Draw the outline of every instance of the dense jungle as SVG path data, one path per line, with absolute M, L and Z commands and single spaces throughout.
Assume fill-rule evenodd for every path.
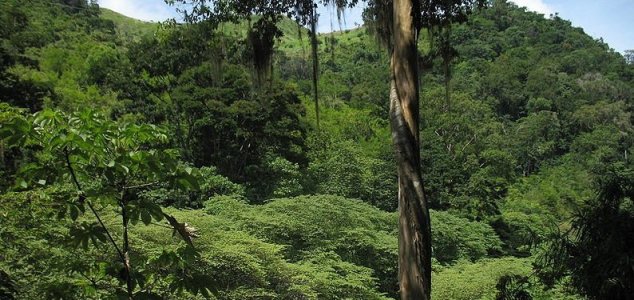
M 412 1 L 441 8 L 422 7 L 421 19 L 414 15 L 415 43 L 405 49 L 398 27 L 384 26 L 400 20 L 391 0 L 368 0 L 363 26 L 342 31 L 335 20 L 331 33 L 315 33 L 313 1 L 189 1 L 192 9 L 181 19 L 155 23 L 135 20 L 85 0 L 0 0 L 0 299 L 521 299 L 634 299 L 634 124 L 634 51 L 621 54 L 556 14 L 544 16 L 503 0 L 479 1 Z M 417 122 L 405 135 L 396 127 L 394 102 L 408 95 L 415 105 L 400 107 Z M 407 51 L 416 93 L 407 94 L 399 68 L 399 48 Z M 408 258 L 423 274 L 422 298 L 404 282 Z M 421 224 L 400 226 L 406 217 L 404 205 L 422 202 Z M 407 227 L 415 231 L 414 241 L 426 247 L 413 256 L 404 243 Z M 324 1 L 336 12 L 358 1 Z M 404 182 L 408 165 L 423 181 Z M 420 190 L 424 197 L 409 203 L 409 194 Z M 398 143 L 404 135 L 412 148 L 400 148 Z

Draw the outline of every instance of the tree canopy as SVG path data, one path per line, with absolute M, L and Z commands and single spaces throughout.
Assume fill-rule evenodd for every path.
M 314 7 L 311 1 L 223 1 L 200 18 L 234 10 L 214 24 L 206 21 L 149 23 L 131 19 L 87 1 L 6 1 L 0 3 L 0 254 L 0 299 L 101 299 L 114 297 L 142 299 L 394 299 L 402 296 L 399 281 L 398 157 L 391 142 L 390 113 L 392 44 L 377 42 L 377 32 L 388 31 L 392 6 L 390 1 L 369 1 L 365 27 L 311 36 L 310 17 L 298 21 L 295 3 L 304 3 L 304 14 Z M 434 15 L 435 23 L 451 19 L 451 28 L 442 33 L 455 52 L 448 64 L 439 53 L 437 33 L 419 29 L 413 50 L 418 56 L 418 123 L 419 166 L 429 211 L 431 229 L 430 268 L 433 299 L 627 299 L 632 294 L 630 264 L 632 152 L 634 148 L 632 117 L 634 68 L 627 58 L 557 15 L 547 16 L 529 12 L 506 0 L 488 1 L 484 9 L 448 6 L 449 15 Z M 264 77 L 253 70 L 254 42 L 264 42 L 251 30 L 264 24 L 275 25 L 256 34 L 272 35 Z M 318 2 L 343 8 L 353 2 Z M 320 67 L 313 70 L 313 43 Z M 318 91 L 319 111 L 315 110 L 314 89 Z

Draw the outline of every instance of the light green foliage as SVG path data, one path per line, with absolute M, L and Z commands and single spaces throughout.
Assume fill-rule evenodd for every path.
M 319 299 L 323 298 L 332 299 L 391 299 L 380 293 L 372 290 L 368 290 L 368 286 L 372 286 L 376 285 L 376 281 L 372 276 L 374 272 L 370 268 L 363 267 L 341 260 L 338 255 L 331 253 L 319 253 L 314 256 L 307 259 L 299 264 L 297 271 L 301 274 L 314 273 L 314 278 L 305 278 L 306 285 L 316 290 L 315 296 Z
M 155 23 L 142 21 L 130 18 L 111 10 L 101 7 L 100 8 L 100 17 L 103 19 L 112 21 L 114 23 L 118 36 L 123 40 L 129 43 L 137 41 L 146 36 L 154 34 L 159 29 L 159 25 Z
M 184 272 L 194 281 L 190 285 L 209 288 L 218 299 L 247 299 L 265 295 L 276 295 L 284 299 L 303 297 L 310 299 L 336 299 L 345 296 L 352 299 L 384 299 L 383 292 L 394 296 L 396 263 L 395 215 L 380 211 L 358 201 L 335 197 L 305 197 L 276 200 L 262 207 L 245 205 L 236 200 L 220 197 L 210 201 L 207 210 L 212 216 L 200 211 L 166 211 L 180 220 L 188 220 L 188 224 L 194 228 L 198 237 L 194 241 L 199 254 L 192 262 L 181 261 L 187 265 L 178 268 L 168 263 L 170 259 L 180 261 L 187 255 L 172 235 L 172 231 L 161 226 L 133 226 L 131 230 L 131 243 L 134 248 L 133 261 L 145 261 L 144 274 L 155 274 L 145 279 L 155 287 L 153 292 L 160 295 L 171 295 L 170 277 L 158 276 L 166 272 Z M 466 259 L 470 255 L 482 255 L 478 252 L 487 237 L 477 236 L 482 224 L 474 224 L 443 213 L 434 213 L 434 225 L 438 232 L 448 231 L 434 241 L 442 250 L 457 244 Z M 100 258 L 93 250 L 81 253 L 83 267 L 77 260 L 74 265 L 83 268 L 81 274 L 107 279 L 98 273 L 100 261 L 91 269 L 91 260 Z M 118 232 L 120 228 L 114 215 L 107 213 L 104 217 L 107 226 Z M 33 274 L 10 273 L 21 280 L 34 280 Z M 44 225 L 36 218 L 32 220 L 41 226 L 44 234 L 47 228 L 59 221 Z M 59 238 L 66 237 L 66 227 L 59 224 Z M 54 278 L 65 278 L 62 272 L 55 269 Z M 114 257 L 114 249 L 106 247 L 109 251 L 105 259 Z M 41 286 L 54 287 L 51 282 L 40 282 Z M 19 240 L 6 245 L 18 246 L 23 242 Z M 75 289 L 82 293 L 81 279 Z M 446 238 L 459 232 L 462 237 Z M 69 255 L 63 249 L 59 255 Z M 40 285 L 32 286 L 35 292 Z M 31 202 L 38 207 L 41 202 Z M 20 269 L 17 263 L 12 268 Z M 188 293 L 179 296 L 187 298 Z
M 502 244 L 499 238 L 491 227 L 485 223 L 475 222 L 471 222 L 466 219 L 455 216 L 447 212 L 441 212 L 431 211 L 432 225 L 432 249 L 434 258 L 442 263 L 451 263 L 460 260 L 475 260 L 500 253 Z
M 273 200 L 269 203 L 262 206 L 250 206 L 237 200 L 225 197 L 212 198 L 206 205 L 206 211 L 212 215 L 230 219 L 236 228 L 252 233 L 261 238 L 273 243 L 287 246 L 282 250 L 291 261 L 299 261 L 311 258 L 317 254 L 333 252 L 347 262 L 372 269 L 379 284 L 379 290 L 393 296 L 396 287 L 397 253 L 396 225 L 397 217 L 395 213 L 386 213 L 360 201 L 333 196 L 304 196 L 294 198 Z M 501 251 L 501 242 L 491 227 L 485 224 L 471 221 L 443 212 L 432 211 L 432 231 L 435 259 L 444 264 L 449 264 L 459 260 L 476 260 Z
M 2 100 L 17 106 L 29 108 L 33 112 L 42 107 L 45 101 L 47 106 L 61 108 L 71 111 L 86 105 L 108 112 L 115 105 L 116 93 L 107 90 L 107 85 L 117 79 L 116 75 L 126 66 L 125 61 L 109 59 L 107 63 L 102 63 L 103 70 L 97 70 L 94 64 L 91 74 L 87 72 L 90 68 L 90 60 L 100 59 L 104 62 L 103 55 L 97 55 L 90 50 L 108 48 L 113 52 L 120 53 L 115 47 L 116 37 L 113 23 L 100 18 L 98 7 L 83 1 L 76 1 L 71 4 L 37 0 L 26 6 L 17 1 L 2 2 L 3 7 L 1 16 L 3 31 L 0 37 L 3 55 L 0 80 Z M 88 77 L 102 71 L 98 84 Z
M 319 158 L 313 157 L 313 163 L 309 166 L 308 171 L 311 177 L 310 182 L 316 184 L 315 191 L 320 194 L 326 194 L 339 195 L 352 198 L 360 198 L 364 185 L 362 181 L 363 167 L 359 158 L 359 153 L 357 148 L 350 142 L 346 141 L 335 143 L 331 146 L 322 142 L 312 147 L 318 148 L 312 153 L 321 154 Z M 322 139 L 329 139 L 325 135 Z M 314 138 L 319 140 L 319 137 Z
M 432 285 L 435 287 L 432 290 L 432 298 L 437 299 L 467 300 L 468 299 L 495 299 L 496 293 L 496 285 L 500 277 L 513 274 L 526 276 L 530 274 L 531 270 L 531 261 L 527 259 L 509 258 L 503 258 L 494 260 L 484 260 L 474 263 L 462 263 L 447 269 L 434 272 L 432 279 Z
M 343 296 L 355 299 L 384 299 L 384 295 L 374 289 L 377 283 L 372 270 L 343 260 L 336 254 L 326 254 L 328 244 L 322 243 L 318 250 L 310 254 L 293 264 L 287 263 L 282 256 L 282 247 L 261 242 L 245 232 L 236 231 L 234 221 L 214 222 L 215 217 L 195 215 L 203 212 L 181 213 L 173 211 L 175 217 L 193 219 L 189 226 L 197 229 L 196 253 L 189 253 L 186 247 L 164 245 L 169 241 L 170 230 L 160 227 L 132 227 L 130 240 L 134 250 L 131 258 L 133 262 L 148 261 L 135 277 L 135 284 L 141 286 L 138 295 L 148 294 L 165 296 L 176 293 L 182 297 L 190 298 L 182 289 L 195 293 L 205 294 L 210 289 L 218 299 L 244 299 L 268 296 L 320 298 L 333 299 Z M 71 133 L 77 135 L 79 146 L 75 149 L 81 159 L 81 150 L 89 144 L 82 144 L 82 124 L 100 132 L 116 146 L 129 146 L 157 135 L 137 136 L 132 139 L 117 139 L 117 135 L 107 130 L 99 131 L 100 127 L 90 123 L 82 123 L 82 117 L 70 118 Z M 101 227 L 86 222 L 75 207 L 76 203 L 70 202 L 70 216 L 78 222 L 70 228 L 70 233 L 78 244 L 87 247 L 90 240 L 97 245 L 104 245 L 96 241 L 103 239 L 93 232 Z M 100 281 L 109 281 L 116 268 L 88 252 L 80 273 L 87 278 Z M 368 247 L 375 244 L 372 229 L 352 228 L 351 234 Z M 56 130 L 65 130 L 63 114 L 45 111 L 37 124 L 47 125 L 48 120 L 55 120 Z M 107 162 L 106 167 L 113 168 L 119 163 L 121 171 L 127 174 L 139 170 L 134 164 L 125 164 L 116 158 Z M 89 160 L 98 164 L 105 152 L 129 154 L 117 147 L 102 153 L 96 149 Z M 107 228 L 121 230 L 114 215 L 106 212 L 103 218 Z M 146 220 L 143 210 L 139 210 L 140 219 L 146 224 L 153 223 L 154 213 L 150 211 L 150 218 Z M 80 288 L 87 283 L 82 279 L 76 279 L 78 293 L 93 293 L 98 291 L 84 291 Z M 343 245 L 348 237 L 336 237 L 337 231 L 334 225 L 329 233 Z M 359 203 L 357 209 L 363 212 L 370 213 L 377 210 Z M 68 147 L 76 139 L 72 136 L 59 143 Z M 106 146 L 99 140 L 90 140 L 89 146 Z M 13 275 L 31 281 L 33 273 Z M 351 245 L 346 245 L 348 256 L 355 257 L 359 254 L 352 252 Z M 54 283 L 43 283 L 46 288 L 55 288 Z M 11 125 L 10 131 L 20 130 L 20 126 Z M 372 226 L 371 222 L 365 221 L 358 226 Z M 393 220 L 392 216 L 386 214 L 384 221 Z M 130 213 L 133 217 L 137 208 L 131 207 Z M 342 214 L 338 222 L 347 222 Z M 93 194 L 87 192 L 88 200 L 93 199 Z M 62 202 L 61 213 L 67 210 Z M 366 234 L 370 236 L 370 240 L 364 242 Z M 350 209 L 342 207 L 341 212 L 346 212 Z M 75 290 L 66 288 L 67 294 Z M 317 231 L 315 227 L 309 227 L 311 231 Z M 369 259 L 359 255 L 357 259 Z M 86 114 L 94 119 L 95 114 Z M 79 168 L 78 175 L 85 169 Z M 169 274 L 182 274 L 176 277 Z M 136 224 L 134 216 L 131 223 Z M 310 223 L 318 224 L 316 219 Z M 85 176 L 78 176 L 81 181 Z M 238 215 L 232 212 L 231 217 Z M 96 261 L 94 266 L 89 262 Z
M 395 291 L 396 265 L 396 216 L 376 209 L 359 201 L 332 196 L 302 197 L 275 200 L 261 207 L 252 207 L 228 198 L 214 198 L 207 203 L 207 210 L 210 214 L 232 219 L 238 228 L 254 233 L 256 236 L 277 244 L 285 245 L 284 254 L 292 261 L 304 260 L 320 253 L 334 252 L 344 261 L 373 269 L 378 282 L 380 291 L 391 294 Z
M 321 131 L 311 134 L 307 139 L 309 165 L 307 169 L 306 186 L 309 192 L 321 194 L 329 194 L 361 199 L 375 206 L 388 211 L 393 211 L 396 207 L 396 170 L 393 159 L 393 155 L 389 142 L 389 134 L 386 122 L 373 116 L 369 109 L 354 109 L 345 104 L 335 109 L 331 108 L 322 108 L 321 121 Z M 314 111 L 307 110 L 307 117 L 311 124 L 314 120 Z M 305 105 L 311 107 L 309 102 Z
M 562 165 L 545 168 L 537 174 L 525 178 L 510 187 L 508 196 L 503 205 L 503 210 L 507 211 L 512 210 L 524 213 L 528 215 L 538 215 L 546 220 L 553 218 L 558 221 L 563 221 L 570 217 L 575 208 L 594 193 L 592 189 L 592 182 L 589 174 L 584 170 L 582 165 L 571 158 Z
M 549 100 L 541 97 L 537 97 L 539 98 L 530 98 L 528 102 L 527 103 L 526 110 L 530 113 L 537 113 L 541 111 L 551 111 L 552 109 L 552 101 Z
M 80 275 L 91 265 L 89 259 L 82 250 L 77 250 L 68 243 L 68 227 L 73 223 L 69 220 L 57 219 L 56 214 L 65 210 L 65 196 L 69 191 L 67 187 L 18 193 L 6 193 L 0 197 L 0 251 L 3 255 L 0 259 L 0 269 L 6 272 L 15 283 L 17 299 L 84 298 L 90 293 L 91 287 Z M 103 251 L 104 258 L 114 254 L 109 251 Z
M 240 229 L 229 216 L 215 215 L 211 216 L 200 211 L 169 211 L 179 219 L 191 220 L 190 225 L 197 229 L 199 237 L 195 239 L 196 248 L 200 254 L 191 272 L 202 274 L 209 280 L 203 284 L 214 291 L 214 296 L 219 299 L 258 299 L 265 298 L 298 299 L 386 299 L 376 288 L 376 280 L 371 269 L 348 262 L 333 252 L 313 252 L 300 259 L 289 259 L 285 254 L 285 247 L 252 233 L 250 228 Z M 161 227 L 138 227 L 134 237 L 135 241 L 144 248 L 150 249 L 151 254 L 157 256 L 163 251 L 171 251 L 164 248 L 165 241 L 170 239 L 169 232 Z M 226 207 L 233 207 L 228 202 Z
M 300 259 L 306 251 L 335 251 L 343 257 L 355 257 L 364 261 L 368 264 L 383 261 L 390 262 L 387 258 L 379 259 L 386 255 L 396 255 L 393 252 L 395 239 L 393 235 L 395 227 L 395 214 L 386 213 L 360 201 L 347 199 L 335 196 L 302 196 L 294 198 L 277 199 L 261 206 L 250 206 L 233 199 L 224 197 L 211 199 L 206 205 L 206 210 L 211 214 L 234 219 L 238 228 L 253 232 L 258 236 L 276 243 L 288 245 L 286 252 L 292 260 Z M 351 251 L 356 251 L 367 246 L 368 255 L 360 255 Z
M 556 229 L 559 224 L 565 225 L 580 205 L 594 194 L 591 177 L 580 162 L 569 157 L 562 165 L 543 168 L 540 172 L 524 178 L 509 187 L 508 195 L 501 206 L 502 215 L 500 220 L 498 231 L 505 242 L 510 252 L 521 255 L 528 255 L 535 246 L 544 241 L 549 233 Z
M 378 45 L 373 37 L 361 29 L 340 31 L 327 34 L 319 34 L 317 38 L 319 44 L 318 53 L 320 64 L 320 70 L 318 86 L 320 100 L 323 104 L 320 110 L 331 108 L 340 108 L 343 104 L 347 104 L 351 107 L 369 109 L 372 115 L 384 119 L 387 115 L 388 107 L 387 100 L 389 87 L 388 59 L 387 52 Z M 280 77 L 285 80 L 296 82 L 305 95 L 311 95 L 311 84 L 310 59 L 307 54 L 310 48 L 308 35 L 304 34 L 301 38 L 297 35 L 297 30 L 288 31 L 287 22 L 281 22 L 284 35 L 279 44 L 279 48 L 284 56 L 276 62 L 276 66 L 280 71 Z
M 183 187 L 199 188 L 192 174 L 192 168 L 178 167 L 175 152 L 168 150 L 146 149 L 146 145 L 159 145 L 167 141 L 167 137 L 162 129 L 153 125 L 140 125 L 124 122 L 120 123 L 107 120 L 100 114 L 88 111 L 72 114 L 65 114 L 57 111 L 45 110 L 26 118 L 16 114 L 2 125 L 2 138 L 20 137 L 13 143 L 24 147 L 31 146 L 40 147 L 43 155 L 39 156 L 40 161 L 23 166 L 20 172 L 24 179 L 19 185 L 23 188 L 35 184 L 45 185 L 61 179 L 61 175 L 69 172 L 71 167 L 75 169 L 76 179 L 91 186 L 84 191 L 87 197 L 114 198 L 118 197 L 116 187 L 130 187 L 146 184 L 173 183 Z M 56 170 L 57 174 L 46 173 L 51 170 Z
M 563 300 L 586 299 L 572 292 L 562 285 L 558 285 L 550 288 L 545 288 L 532 273 L 532 266 L 533 262 L 531 258 L 524 258 L 504 257 L 496 259 L 484 259 L 474 263 L 462 262 L 448 268 L 435 269 L 432 279 L 434 288 L 431 296 L 436 299 L 469 300 L 477 299 L 481 300 L 518 299 L 531 299 L 540 300 L 559 299 Z M 505 294 L 500 291 L 502 282 L 507 282 Z M 529 298 L 520 298 L 519 294 L 523 296 Z M 507 280 L 513 278 L 511 282 Z
M 303 192 L 303 187 L 301 183 L 301 174 L 299 165 L 297 163 L 293 163 L 279 156 L 274 157 L 268 156 L 266 162 L 269 176 L 271 176 L 276 180 L 272 180 L 273 191 L 270 193 L 272 197 L 277 198 L 297 196 Z

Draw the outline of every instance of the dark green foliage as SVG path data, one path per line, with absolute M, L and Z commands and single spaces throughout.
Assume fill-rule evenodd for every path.
M 9 300 L 13 300 L 16 292 L 16 288 L 15 284 L 8 274 L 4 271 L 0 269 L 0 298 L 3 299 Z
M 500 278 L 496 286 L 498 293 L 495 299 L 498 300 L 532 300 L 533 298 L 530 293 L 525 290 L 524 286 L 528 281 L 528 277 L 520 275 L 505 275 Z
M 269 175 L 276 172 L 270 162 L 280 159 L 305 167 L 304 142 L 306 127 L 302 119 L 304 108 L 293 89 L 275 82 L 269 82 L 266 89 L 254 88 L 249 70 L 240 58 L 224 60 L 228 51 L 233 51 L 232 47 L 239 46 L 239 42 L 233 37 L 206 33 L 204 25 L 193 25 L 186 28 L 168 28 L 164 39 L 145 40 L 136 45 L 138 49 L 132 51 L 130 59 L 138 69 L 149 75 L 139 79 L 141 84 L 125 86 L 132 98 L 127 108 L 120 113 L 140 113 L 144 118 L 168 125 L 174 138 L 173 142 L 179 146 L 185 159 L 198 166 L 214 166 L 220 174 L 235 182 L 246 185 L 249 200 L 261 201 L 272 196 L 275 192 L 277 180 Z M 219 42 L 201 44 L 200 39 L 209 38 Z M 201 57 L 201 52 L 210 53 Z
M 599 178 L 600 192 L 596 198 L 586 203 L 584 209 L 575 215 L 571 225 L 571 229 L 554 238 L 550 243 L 548 249 L 541 257 L 539 268 L 541 277 L 547 284 L 551 284 L 563 276 L 570 276 L 572 285 L 581 293 L 592 299 L 629 299 L 634 291 L 634 273 L 631 262 L 634 256 L 631 246 L 634 241 L 634 213 L 632 199 L 634 199 L 634 185 L 631 164 L 625 164 L 618 162 L 607 167 Z
M 224 176 L 217 174 L 217 170 L 212 167 L 203 167 L 196 170 L 200 177 L 199 184 L 199 190 L 193 191 L 184 191 L 177 189 L 171 189 L 167 187 L 163 187 L 147 190 L 141 192 L 140 198 L 165 206 L 171 206 L 181 208 L 202 208 L 204 202 L 212 197 L 219 196 L 230 196 L 238 198 L 246 198 L 245 188 L 238 184 L 232 182 Z
M 282 33 L 274 24 L 266 21 L 266 18 L 261 18 L 252 25 L 247 36 L 248 43 L 253 54 L 252 58 L 257 78 L 258 85 L 264 87 L 266 80 L 270 80 L 271 75 L 273 54 L 274 46 L 274 42 L 281 37 Z

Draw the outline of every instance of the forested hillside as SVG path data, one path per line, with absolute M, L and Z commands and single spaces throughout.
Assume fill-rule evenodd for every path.
M 313 98 L 312 58 L 309 31 L 289 19 L 282 21 L 270 64 L 258 65 L 258 46 L 248 29 L 251 22 L 222 23 L 216 30 L 206 22 L 190 24 L 140 22 L 81 0 L 1 0 L 0 9 L 0 299 L 398 299 L 397 172 L 389 126 L 390 54 L 372 26 L 317 35 L 319 116 Z M 419 39 L 421 164 L 425 189 L 432 212 L 432 299 L 630 299 L 634 293 L 634 203 L 633 150 L 634 66 L 605 44 L 556 15 L 548 17 L 528 11 L 504 0 L 494 0 L 442 34 L 424 30 Z

